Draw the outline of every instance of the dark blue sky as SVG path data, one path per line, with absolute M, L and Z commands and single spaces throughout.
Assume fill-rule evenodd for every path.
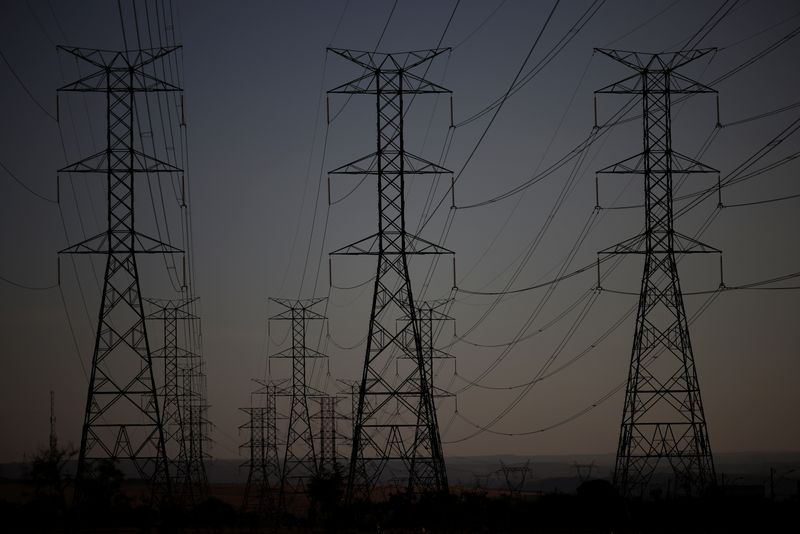
M 283 348 L 284 330 L 276 325 L 267 347 L 267 297 L 327 296 L 330 338 L 311 327 L 331 366 L 316 366 L 313 381 L 319 388 L 335 389 L 335 379 L 357 377 L 364 346 L 351 349 L 367 332 L 371 284 L 349 290 L 329 289 L 327 253 L 375 231 L 375 182 L 337 176 L 330 184 L 333 201 L 351 194 L 328 209 L 325 171 L 375 150 L 374 101 L 369 96 L 331 98 L 332 123 L 326 124 L 325 91 L 359 75 L 358 67 L 325 52 L 326 46 L 373 50 L 395 3 L 391 1 L 206 2 L 175 0 L 175 39 L 184 46 L 180 58 L 189 139 L 187 175 L 191 185 L 196 291 L 200 297 L 215 457 L 234 457 L 252 378 L 265 376 L 265 354 Z M 722 5 L 731 12 L 700 38 L 699 47 L 718 47 L 718 52 L 687 67 L 683 73 L 709 84 L 800 26 L 800 7 L 793 1 L 606 1 L 564 49 L 505 104 L 466 168 L 465 163 L 492 114 L 453 129 L 448 150 L 449 97 L 423 96 L 415 99 L 406 118 L 406 148 L 458 172 L 456 206 L 472 205 L 516 187 L 560 159 L 588 136 L 593 124 L 594 90 L 629 75 L 623 66 L 591 51 L 597 46 L 656 52 L 682 47 Z M 633 296 L 602 292 L 575 334 L 559 349 L 580 308 L 505 353 L 497 345 L 511 340 L 547 294 L 547 288 L 506 297 L 473 329 L 495 299 L 458 292 L 452 311 L 461 341 L 446 327 L 438 341 L 457 357 L 458 377 L 449 362 L 442 365 L 437 382 L 458 393 L 458 417 L 452 398 L 438 403 L 446 455 L 497 453 L 537 454 L 613 452 L 623 403 L 621 391 L 567 424 L 525 436 L 482 434 L 458 443 L 475 429 L 465 421 L 489 422 L 523 390 L 504 388 L 529 381 L 555 353 L 551 372 L 597 344 L 573 364 L 537 384 L 492 430 L 507 434 L 548 428 L 597 403 L 625 379 L 633 329 L 632 316 L 599 344 L 594 342 L 637 301 Z M 56 169 L 102 148 L 102 97 L 62 96 L 59 125 L 54 121 L 56 88 L 76 77 L 75 64 L 55 44 L 117 49 L 125 46 L 116 2 L 20 0 L 0 6 L 0 49 L 9 64 L 0 63 L 0 162 L 32 190 L 54 200 Z M 718 451 L 800 450 L 800 398 L 797 391 L 800 302 L 796 291 L 747 290 L 720 294 L 691 327 L 712 446 Z M 75 351 L 59 289 L 25 290 L 0 281 L 2 369 L 0 373 L 0 461 L 16 460 L 47 442 L 48 389 L 57 390 L 59 435 L 77 445 L 87 386 L 78 361 L 90 362 L 99 290 L 92 268 L 102 274 L 101 259 L 62 260 L 62 290 L 79 346 Z M 511 288 L 524 287 L 554 277 L 595 205 L 594 171 L 641 150 L 641 123 L 635 120 L 612 129 L 584 155 L 519 194 L 487 206 L 455 210 L 444 245 L 456 253 L 458 287 L 479 291 L 501 290 L 536 242 Z M 800 41 L 797 37 L 718 84 L 722 128 L 715 131 L 715 97 L 702 95 L 674 107 L 673 147 L 728 174 L 800 116 L 800 107 L 748 122 L 737 121 L 798 103 Z M 441 45 L 454 48 L 433 63 L 427 77 L 453 91 L 455 123 L 460 123 L 505 93 L 553 6 L 552 1 L 460 1 Z M 0 168 L 2 242 L 1 277 L 32 287 L 56 283 L 56 250 L 102 229 L 105 208 L 102 178 L 82 176 L 61 185 L 61 204 L 68 240 L 56 204 L 32 195 Z M 737 285 L 800 271 L 798 199 L 721 210 L 701 238 L 724 251 L 725 283 Z M 386 51 L 432 48 L 438 44 L 456 2 L 398 0 L 379 47 Z M 603 210 L 567 270 L 589 264 L 598 251 L 641 231 L 642 209 Z M 796 161 L 724 189 L 723 202 L 736 204 L 800 193 Z M 559 284 L 525 335 L 545 327 L 597 282 L 593 270 Z M 562 0 L 523 72 L 531 70 L 594 2 Z M 685 291 L 714 289 L 719 281 L 717 257 L 691 257 L 679 263 Z M 449 259 L 437 266 L 430 284 L 421 287 L 431 262 L 412 260 L 415 294 L 429 298 L 448 297 L 453 282 Z M 601 179 L 601 203 L 622 206 L 641 203 L 641 181 L 625 176 Z M 372 258 L 334 259 L 333 283 L 352 287 L 368 279 L 375 269 Z M 149 297 L 174 297 L 161 258 L 141 259 L 143 292 Z M 418 229 L 433 179 L 409 178 L 407 197 L 409 226 Z M 609 289 L 638 292 L 641 264 L 630 257 L 605 281 Z M 678 231 L 693 236 L 715 210 L 714 197 L 675 222 Z M 450 203 L 448 198 L 420 233 L 429 240 L 441 241 Z M 752 169 L 790 157 L 800 149 L 800 137 L 790 137 Z M 166 222 L 179 242 L 178 207 L 170 184 L 165 184 Z M 156 232 L 148 188 L 141 184 L 139 220 L 147 231 Z M 597 105 L 601 122 L 625 104 L 625 97 L 601 96 Z M 708 188 L 716 179 L 696 174 L 681 184 L 678 195 Z M 135 31 L 131 0 L 122 0 L 126 41 L 134 48 Z M 153 28 L 162 2 L 134 0 L 142 26 L 149 8 Z M 686 296 L 688 315 L 700 311 L 708 295 Z M 464 388 L 497 358 L 502 360 L 476 387 Z M 450 182 L 442 177 L 431 196 L 438 203 Z M 272 363 L 272 376 L 289 376 L 285 363 Z

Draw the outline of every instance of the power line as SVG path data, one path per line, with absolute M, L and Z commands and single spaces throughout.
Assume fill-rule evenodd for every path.
M 761 284 L 758 283 L 756 283 L 750 287 L 756 287 Z M 719 290 L 715 291 L 714 292 L 715 295 L 719 293 Z M 767 146 L 769 146 L 773 144 L 771 141 Z M 739 287 L 743 289 L 745 288 L 743 287 L 737 286 Z M 571 418 L 566 421 L 572 420 L 572 418 Z M 617 324 L 621 324 L 621 320 L 620 322 Z M 475 435 L 477 435 L 478 434 L 473 434 L 473 436 Z M 582 412 L 580 413 L 586 413 L 584 412 L 586 411 Z M 594 347 L 594 344 L 591 346 Z M 516 435 L 520 435 L 518 434 L 513 434 Z M 471 436 L 469 436 L 469 437 L 473 437 Z M 791 288 L 786 288 L 789 289 Z M 704 307 L 703 309 L 705 309 Z M 484 428 L 483 426 L 482 428 Z M 552 428 L 551 426 L 550 428 Z M 461 441 L 460 439 L 459 441 Z
M 482 206 L 499 201 L 519 193 L 537 183 L 578 155 L 592 144 L 595 136 L 599 136 L 594 128 L 587 138 L 582 141 L 550 167 L 502 194 L 490 198 L 486 200 L 458 207 L 458 209 L 468 209 Z M 708 85 L 716 85 L 750 66 L 789 41 L 800 33 L 800 26 L 793 31 L 710 82 Z M 633 98 L 608 120 L 597 128 L 603 132 L 614 126 L 640 119 L 640 114 L 635 115 L 625 118 L 628 112 L 632 110 L 634 103 Z M 675 103 L 680 103 L 689 98 L 689 95 L 675 99 Z M 437 209 L 441 206 L 449 191 L 437 205 Z M 430 221 L 432 214 L 425 223 Z M 630 105 L 630 109 L 625 108 Z
M 158 241 L 164 241 L 156 207 L 156 200 L 152 184 L 153 175 L 145 172 L 145 176 L 155 223 Z M 176 291 L 180 291 L 181 281 L 177 279 L 177 268 L 172 254 L 163 253 L 162 257 L 170 282 Z M 149 130 L 150 144 L 154 155 L 157 155 L 151 108 L 149 95 L 145 95 L 145 102 L 147 121 Z M 166 235 L 166 242 L 172 242 L 171 234 L 163 194 L 162 182 L 156 174 Z M 136 6 L 136 0 L 131 0 L 136 38 L 138 48 L 142 49 L 141 35 L 139 25 L 139 19 Z M 166 134 L 160 95 L 156 95 L 159 106 L 159 117 L 161 121 L 162 134 L 166 143 Z M 150 15 L 145 1 L 145 11 L 147 18 L 147 26 L 150 39 L 149 47 L 153 49 Z M 138 134 L 141 145 L 145 147 L 144 132 L 139 127 Z M 165 150 L 166 161 L 172 164 L 178 159 L 170 156 L 169 152 Z M 139 108 L 136 106 L 136 121 L 140 123 Z M 162 79 L 167 79 L 163 66 L 162 62 Z M 152 65 L 153 74 L 158 76 L 155 65 Z M 175 144 L 174 132 L 171 132 L 173 145 Z M 122 23 L 122 14 L 120 10 L 120 19 Z M 118 9 L 122 10 L 120 2 Z M 170 260 L 172 264 L 170 269 Z
M 584 408 L 569 416 L 549 425 L 531 430 L 516 432 L 504 432 L 493 430 L 491 427 L 499 421 L 495 420 L 486 425 L 480 425 L 466 418 L 463 413 L 459 412 L 459 417 L 478 430 L 463 437 L 452 440 L 445 440 L 444 443 L 449 444 L 453 444 L 463 442 L 473 438 L 485 432 L 496 435 L 515 437 L 532 435 L 549 431 L 569 423 L 582 416 L 590 412 L 608 400 L 625 387 L 627 381 L 622 381 L 601 397 Z M 720 294 L 719 291 L 711 295 L 692 317 L 689 321 L 690 326 L 707 310 Z M 556 373 L 558 369 L 549 375 L 545 375 L 539 380 Z M 637 308 L 633 307 L 631 313 Z M 653 358 L 659 357 L 657 353 Z M 564 365 L 568 365 L 572 362 L 570 362 Z M 523 384 L 524 387 L 529 384 Z M 617 323 L 621 324 L 622 320 Z
M 78 361 L 86 383 L 88 384 L 89 380 L 89 376 L 82 358 L 80 349 L 77 338 L 72 321 L 64 295 L 62 287 L 57 284 L 56 286 L 59 290 L 59 294 L 65 314 L 71 337 L 75 350 L 75 354 Z
M 53 289 L 60 286 L 58 283 L 46 286 L 34 286 L 17 282 L 3 276 L 0 276 L 0 280 L 1 280 L 11 285 L 22 289 L 31 290 L 37 290 L 35 291 Z
M 518 70 L 508 89 L 502 98 L 499 104 L 495 107 L 495 111 L 487 125 L 459 171 L 455 174 L 447 191 L 448 194 L 452 194 L 456 183 L 460 178 L 474 156 L 484 139 L 514 87 L 521 74 L 550 22 L 559 4 L 560 0 L 556 0 L 546 19 Z M 433 217 L 446 197 L 444 195 L 439 202 L 433 209 L 427 219 L 419 225 L 419 232 L 423 229 Z M 454 217 L 452 208 L 448 214 L 448 220 L 443 231 L 443 238 L 448 231 Z M 432 276 L 433 270 L 438 264 L 435 259 L 428 272 L 428 278 Z M 439 240 L 444 243 L 444 238 Z
M 481 22 L 460 41 L 456 44 L 452 46 L 453 51 L 454 50 L 461 46 L 470 39 L 482 29 L 495 15 L 502 7 L 506 4 L 507 0 L 502 0 Z
M 520 90 L 531 81 L 551 62 L 557 57 L 560 53 L 580 32 L 596 14 L 604 4 L 606 0 L 594 0 L 590 5 L 567 31 L 551 48 L 538 63 L 531 68 L 517 83 L 516 79 L 505 95 L 495 99 L 492 103 L 455 124 L 454 127 L 458 128 L 473 122 L 497 107 L 502 105 L 506 99 Z
M 791 195 L 763 200 L 737 203 L 725 203 L 724 206 L 725 208 L 736 207 L 740 207 L 758 205 L 766 204 L 770 203 L 779 202 L 792 199 L 799 198 L 800 194 L 795 194 Z
M 50 203 L 57 203 L 58 201 L 47 197 L 37 192 L 31 188 L 22 180 L 18 177 L 0 160 L 0 167 L 15 181 L 22 187 L 30 193 L 40 199 Z
M 634 33 L 648 24 L 664 15 L 664 14 L 683 0 L 675 0 L 661 10 L 635 26 L 630 30 L 624 34 L 602 45 L 601 48 L 608 48 L 628 36 Z
M 719 24 L 726 17 L 734 10 L 741 0 L 734 0 L 725 12 L 720 15 L 719 14 L 731 0 L 724 0 L 720 6 L 699 30 L 688 39 L 680 48 L 682 50 L 688 50 L 697 47 Z
M 25 83 L 17 73 L 2 51 L 0 49 L 0 59 L 2 59 L 13 76 L 33 103 L 52 120 L 58 122 L 57 117 L 45 108 L 33 94 Z

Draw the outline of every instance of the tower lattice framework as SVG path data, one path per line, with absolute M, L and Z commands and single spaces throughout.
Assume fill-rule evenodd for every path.
M 337 473 L 346 462 L 346 458 L 341 454 L 340 445 L 346 438 L 339 430 L 338 420 L 350 418 L 338 412 L 338 405 L 344 398 L 340 396 L 330 395 L 323 395 L 310 398 L 318 405 L 317 412 L 311 416 L 318 421 L 318 440 L 319 446 L 317 454 L 318 466 L 320 473 L 327 474 Z
M 260 514 L 274 512 L 277 508 L 281 471 L 278 453 L 277 411 L 276 406 L 278 385 L 271 382 L 265 382 L 260 389 L 253 393 L 252 397 L 263 399 L 264 406 L 253 406 L 241 409 L 248 415 L 248 422 L 240 428 L 248 430 L 249 440 L 243 445 L 249 450 L 249 460 L 242 465 L 248 468 L 248 476 L 243 499 L 243 509 Z
M 346 494 L 347 501 L 368 499 L 373 488 L 383 481 L 381 477 L 389 462 L 408 473 L 407 492 L 448 492 L 448 483 L 434 402 L 430 391 L 408 267 L 408 256 L 418 254 L 446 254 L 451 252 L 406 231 L 404 190 L 406 175 L 450 173 L 446 169 L 407 152 L 404 147 L 404 97 L 409 94 L 446 93 L 450 91 L 415 74 L 414 70 L 450 49 L 439 49 L 390 54 L 337 49 L 329 50 L 363 68 L 364 75 L 327 92 L 335 93 L 376 95 L 377 145 L 376 152 L 333 170 L 330 174 L 377 175 L 378 203 L 378 233 L 334 251 L 333 255 L 377 255 L 377 266 L 362 377 L 360 383 Z M 404 355 L 410 357 L 414 363 L 411 370 L 393 378 L 385 371 Z M 396 329 L 396 321 L 404 317 L 408 319 Z M 409 331 L 413 340 L 411 344 L 405 343 Z
M 197 353 L 191 353 L 187 366 L 181 373 L 182 388 L 180 392 L 181 404 L 183 408 L 183 416 L 184 434 L 188 467 L 188 476 L 192 484 L 192 491 L 191 498 L 195 504 L 204 501 L 208 494 L 208 480 L 206 468 L 206 461 L 209 457 L 207 450 L 210 442 L 209 429 L 211 424 L 207 417 L 208 405 L 206 394 L 206 378 L 202 359 Z
M 153 353 L 153 357 L 163 359 L 163 384 L 161 388 L 161 410 L 165 441 L 165 446 L 173 492 L 177 502 L 184 504 L 195 504 L 203 498 L 207 483 L 201 444 L 198 452 L 197 435 L 202 436 L 202 427 L 196 419 L 198 414 L 195 409 L 198 403 L 197 378 L 196 368 L 200 357 L 179 345 L 179 322 L 194 321 L 200 319 L 187 309 L 197 298 L 187 299 L 146 299 L 155 309 L 146 318 L 161 321 L 163 325 L 164 345 Z
M 132 471 L 152 484 L 154 499 L 169 498 L 171 492 L 163 430 L 146 327 L 136 258 L 138 254 L 173 253 L 181 252 L 168 244 L 137 232 L 134 225 L 134 178 L 137 173 L 163 173 L 182 172 L 179 168 L 144 153 L 134 146 L 134 119 L 137 94 L 158 91 L 181 91 L 178 87 L 155 77 L 145 68 L 178 49 L 174 47 L 128 51 L 114 51 L 59 47 L 91 67 L 89 74 L 60 88 L 60 92 L 98 92 L 106 94 L 106 147 L 100 152 L 60 169 L 60 173 L 103 173 L 107 180 L 107 229 L 97 235 L 65 249 L 60 253 L 83 254 L 105 254 L 106 262 L 76 476 L 75 501 L 80 502 L 86 495 L 86 482 L 95 475 L 95 461 L 110 460 L 125 472 Z
M 450 300 L 421 301 L 416 307 L 417 311 L 416 316 L 419 326 L 421 348 L 425 364 L 425 370 L 427 378 L 427 386 L 430 396 L 435 399 L 454 396 L 445 390 L 435 385 L 435 364 L 436 360 L 454 359 L 452 355 L 435 347 L 436 329 L 436 324 L 447 321 L 454 321 L 454 318 L 446 314 L 443 310 Z M 413 347 L 414 341 L 413 336 L 407 335 L 406 346 Z M 419 469 L 415 461 L 412 465 L 413 470 Z M 417 432 L 423 431 L 422 426 L 418 425 Z M 403 357 L 405 359 L 409 359 L 408 355 Z M 403 320 L 410 320 L 406 316 Z M 412 334 L 408 330 L 407 334 Z
M 640 254 L 644 256 L 644 267 L 613 482 L 624 496 L 638 498 L 657 485 L 654 479 L 661 471 L 671 471 L 677 492 L 695 496 L 715 482 L 715 471 L 677 268 L 676 255 L 721 252 L 673 230 L 673 174 L 714 173 L 718 171 L 672 150 L 671 114 L 672 94 L 716 93 L 716 91 L 679 73 L 677 69 L 707 54 L 713 50 L 691 50 L 661 54 L 650 54 L 600 49 L 598 51 L 634 70 L 636 74 L 597 91 L 601 93 L 642 95 L 643 152 L 598 171 L 602 173 L 634 173 L 643 175 L 645 199 L 645 232 L 601 252 L 601 254 Z
M 435 347 L 436 330 L 436 324 L 448 321 L 456 321 L 453 317 L 445 313 L 442 309 L 450 302 L 449 298 L 444 300 L 428 300 L 420 302 L 417 306 L 416 318 L 419 323 L 419 329 L 422 352 L 424 356 L 428 387 L 433 398 L 450 397 L 454 395 L 435 385 L 435 371 L 434 367 L 437 360 L 454 360 L 454 355 Z M 413 347 L 413 340 L 412 336 L 407 336 L 408 345 Z
M 283 507 L 284 495 L 305 493 L 308 481 L 319 473 L 308 401 L 309 396 L 322 394 L 314 391 L 307 383 L 306 368 L 306 360 L 313 358 L 324 358 L 324 355 L 306 346 L 306 324 L 312 320 L 325 320 L 326 317 L 311 309 L 326 299 L 320 298 L 293 300 L 271 298 L 270 300 L 285 308 L 282 312 L 270 317 L 270 321 L 289 321 L 292 341 L 291 347 L 269 357 L 292 359 L 292 375 L 289 391 L 281 394 L 289 397 L 288 428 L 281 477 L 281 502 Z

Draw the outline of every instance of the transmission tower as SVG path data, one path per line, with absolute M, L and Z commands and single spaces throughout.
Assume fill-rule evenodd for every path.
M 524 465 L 514 466 L 507 465 L 501 460 L 500 462 L 501 466 L 500 470 L 504 477 L 510 497 L 520 498 L 527 477 L 530 471 L 530 460 L 527 460 Z
M 435 386 L 434 367 L 436 360 L 454 360 L 454 356 L 435 347 L 434 341 L 436 336 L 435 323 L 456 320 L 441 310 L 451 301 L 447 298 L 442 300 L 424 301 L 416 306 L 417 311 L 416 318 L 419 324 L 421 346 L 426 366 L 428 388 L 434 398 L 452 397 L 453 394 Z M 413 349 L 414 338 L 407 329 L 406 336 L 407 345 Z M 407 354 L 400 357 L 404 359 L 411 359 Z M 404 317 L 401 321 L 409 321 L 409 317 Z
M 331 474 L 338 472 L 345 458 L 340 452 L 338 444 L 346 438 L 338 430 L 338 421 L 342 419 L 350 419 L 337 410 L 337 404 L 344 399 L 338 396 L 326 395 L 310 398 L 318 404 L 318 410 L 311 418 L 319 420 L 319 447 L 317 456 L 319 472 Z
M 103 254 L 107 257 L 86 405 L 76 479 L 75 500 L 80 503 L 84 496 L 85 482 L 94 475 L 93 463 L 101 459 L 129 465 L 118 465 L 124 471 L 132 469 L 143 479 L 151 482 L 154 498 L 170 497 L 170 485 L 163 430 L 152 365 L 152 356 L 147 335 L 136 258 L 137 254 L 160 254 L 181 252 L 170 245 L 137 232 L 134 226 L 134 174 L 139 173 L 162 173 L 181 172 L 177 167 L 146 154 L 134 146 L 134 120 L 137 93 L 181 90 L 145 71 L 145 67 L 163 58 L 179 47 L 173 47 L 120 52 L 101 50 L 59 47 L 90 66 L 90 74 L 62 87 L 58 91 L 99 92 L 106 94 L 107 146 L 100 152 L 63 168 L 58 172 L 83 173 L 105 173 L 107 181 L 107 229 L 98 235 L 65 249 L 60 253 L 83 254 Z
M 447 359 L 453 359 L 453 356 L 434 347 L 435 329 L 435 323 L 447 321 L 454 321 L 453 317 L 446 314 L 441 310 L 450 300 L 438 300 L 436 301 L 424 301 L 416 306 L 416 319 L 419 324 L 419 328 L 421 347 L 425 363 L 425 369 L 429 393 L 432 398 L 453 397 L 451 393 L 435 386 L 434 381 L 434 365 L 436 360 Z M 406 345 L 410 348 L 409 352 L 413 354 L 414 340 L 411 332 L 406 329 Z M 419 424 L 416 430 L 418 435 L 426 430 Z M 416 461 L 412 463 L 412 470 L 416 471 L 418 467 Z M 408 354 L 400 357 L 404 359 L 411 359 Z M 402 317 L 402 321 L 412 320 L 408 317 Z M 423 473 L 415 473 L 416 476 L 423 476 Z M 424 463 L 421 468 L 425 469 Z
M 194 420 L 193 405 L 196 401 L 193 380 L 197 357 L 194 353 L 180 347 L 178 342 L 179 322 L 198 320 L 197 316 L 191 313 L 188 308 L 197 298 L 187 299 L 166 300 L 150 298 L 146 301 L 156 309 L 146 318 L 163 322 L 164 345 L 153 354 L 153 358 L 161 358 L 164 362 L 163 386 L 161 392 L 161 403 L 162 424 L 164 429 L 165 445 L 173 491 L 177 501 L 186 504 L 197 503 L 206 483 L 204 465 L 195 465 L 205 460 L 193 445 L 198 422 Z
M 673 94 L 712 93 L 716 91 L 676 72 L 681 67 L 713 51 L 709 49 L 653 54 L 597 49 L 601 53 L 636 71 L 632 76 L 603 88 L 595 93 L 641 95 L 643 110 L 644 148 L 641 153 L 603 169 L 600 173 L 634 173 L 644 175 L 646 231 L 600 253 L 605 254 L 644 254 L 644 267 L 613 482 L 625 497 L 643 497 L 663 460 L 672 469 L 679 488 L 687 494 L 698 494 L 715 482 L 715 472 L 676 263 L 676 254 L 721 252 L 673 230 L 673 173 L 713 173 L 717 171 L 673 150 L 671 139 L 671 98 Z
M 278 500 L 277 500 L 281 474 L 278 452 L 277 412 L 276 405 L 278 386 L 272 382 L 267 382 L 250 397 L 264 398 L 264 406 L 253 406 L 241 409 L 248 415 L 249 421 L 239 428 L 249 430 L 249 439 L 243 446 L 249 450 L 249 460 L 242 465 L 248 468 L 248 475 L 243 502 L 243 509 L 260 515 L 277 510 Z
M 573 464 L 578 480 L 582 483 L 586 482 L 592 478 L 592 474 L 596 466 L 594 461 L 587 464 L 582 464 L 575 462 Z
M 290 396 L 290 406 L 288 420 L 288 429 L 281 480 L 281 506 L 283 506 L 285 494 L 305 493 L 307 483 L 318 471 L 308 400 L 313 391 L 307 384 L 306 369 L 306 360 L 310 358 L 324 358 L 324 355 L 306 346 L 306 323 L 311 320 L 325 320 L 324 316 L 310 309 L 326 299 L 320 298 L 293 300 L 271 298 L 270 300 L 286 308 L 283 312 L 270 317 L 270 321 L 281 320 L 291 321 L 292 346 L 287 349 L 269 357 L 274 358 L 287 358 L 292 360 L 292 377 L 290 391 L 284 395 Z
M 209 456 L 206 451 L 210 438 L 208 432 L 210 425 L 207 415 L 208 406 L 206 398 L 206 383 L 202 359 L 196 353 L 192 353 L 188 366 L 181 372 L 182 386 L 180 397 L 184 415 L 183 420 L 189 478 L 193 485 L 192 497 L 195 504 L 202 502 L 207 497 L 208 483 L 205 463 Z
M 415 254 L 446 254 L 451 252 L 406 231 L 404 187 L 406 175 L 448 173 L 446 169 L 404 151 L 403 133 L 404 96 L 410 94 L 451 92 L 419 76 L 412 71 L 450 49 L 441 49 L 392 54 L 330 49 L 334 53 L 362 67 L 365 75 L 332 89 L 329 94 L 376 94 L 377 114 L 377 152 L 332 170 L 331 174 L 376 175 L 378 184 L 378 233 L 334 251 L 332 255 L 376 255 L 378 260 L 353 439 L 346 497 L 348 501 L 369 498 L 370 491 L 379 481 L 388 462 L 399 462 L 408 474 L 407 492 L 448 492 L 448 484 L 434 401 L 430 391 L 408 267 L 408 256 Z M 407 355 L 417 363 L 408 373 L 394 381 L 385 372 L 398 355 Z M 394 322 L 401 317 L 411 318 L 396 330 Z M 408 329 L 415 341 L 409 346 L 404 341 Z

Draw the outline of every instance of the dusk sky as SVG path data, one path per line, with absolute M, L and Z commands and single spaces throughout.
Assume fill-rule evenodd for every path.
M 457 321 L 442 326 L 436 345 L 456 357 L 437 363 L 436 385 L 457 395 L 436 400 L 445 456 L 496 454 L 542 455 L 611 453 L 616 449 L 635 315 L 624 316 L 636 304 L 642 269 L 641 256 L 601 265 L 604 291 L 592 294 L 598 275 L 593 267 L 560 283 L 502 297 L 467 293 L 513 290 L 545 282 L 595 262 L 596 253 L 642 231 L 644 219 L 641 176 L 603 176 L 599 183 L 600 206 L 630 208 L 595 212 L 595 171 L 642 151 L 640 106 L 626 115 L 632 119 L 605 131 L 582 155 L 509 197 L 475 207 L 531 181 L 587 139 L 594 124 L 594 91 L 634 73 L 593 48 L 661 52 L 690 47 L 718 49 L 680 70 L 719 91 L 719 129 L 714 95 L 698 95 L 673 106 L 673 148 L 719 170 L 722 177 L 745 176 L 723 189 L 721 211 L 715 193 L 683 214 L 692 197 L 676 201 L 676 230 L 723 250 L 724 282 L 729 288 L 800 273 L 800 198 L 746 205 L 800 194 L 800 133 L 792 135 L 742 172 L 739 168 L 800 117 L 800 6 L 796 1 L 710 0 L 561 0 L 545 27 L 552 0 L 120 1 L 101 1 L 13 0 L 0 3 L 0 192 L 1 213 L 0 306 L 0 462 L 18 461 L 47 444 L 50 389 L 56 391 L 59 440 L 79 445 L 93 344 L 104 257 L 61 258 L 61 291 L 57 287 L 57 251 L 105 229 L 105 177 L 87 174 L 61 178 L 60 207 L 56 204 L 56 170 L 104 148 L 104 96 L 61 95 L 56 123 L 56 89 L 78 78 L 76 62 L 55 45 L 115 49 L 138 48 L 134 5 L 144 46 L 147 26 L 183 46 L 174 62 L 183 90 L 189 149 L 173 148 L 185 157 L 192 215 L 194 290 L 199 300 L 215 458 L 236 458 L 245 436 L 238 435 L 256 378 L 267 378 L 266 355 L 287 348 L 287 324 L 266 325 L 278 310 L 267 298 L 327 297 L 328 325 L 309 324 L 309 345 L 329 355 L 329 362 L 314 364 L 311 384 L 332 393 L 361 374 L 376 258 L 334 257 L 329 281 L 328 253 L 377 231 L 377 197 L 374 177 L 331 176 L 329 207 L 327 171 L 375 151 L 375 99 L 369 95 L 326 95 L 327 91 L 362 74 L 359 67 L 325 50 L 330 47 L 391 52 L 452 47 L 433 61 L 425 77 L 452 91 L 454 129 L 450 127 L 450 96 L 422 95 L 406 102 L 405 149 L 454 171 L 456 209 L 451 211 L 450 175 L 407 178 L 407 229 L 455 252 L 455 292 L 452 259 L 412 258 L 411 271 L 415 300 L 455 298 L 448 312 Z M 715 452 L 800 451 L 800 307 L 799 278 L 713 295 L 721 280 L 718 255 L 694 255 L 678 262 L 693 344 L 712 448 Z M 137 188 L 137 225 L 147 233 L 169 232 L 175 245 L 183 249 L 178 200 L 181 179 L 142 181 Z M 160 256 L 139 257 L 142 291 L 146 297 L 177 298 L 169 277 L 181 276 L 180 258 L 169 275 Z M 715 175 L 675 176 L 676 198 L 716 186 Z M 597 95 L 597 116 L 601 124 L 626 105 L 628 96 Z M 540 33 L 518 80 L 528 80 L 495 110 L 473 117 L 506 94 Z M 271 378 L 289 377 L 287 361 L 272 361 Z M 154 98 L 177 123 L 178 110 Z M 174 23 L 159 16 L 163 5 L 174 14 Z M 587 220 L 592 229 L 579 240 Z

